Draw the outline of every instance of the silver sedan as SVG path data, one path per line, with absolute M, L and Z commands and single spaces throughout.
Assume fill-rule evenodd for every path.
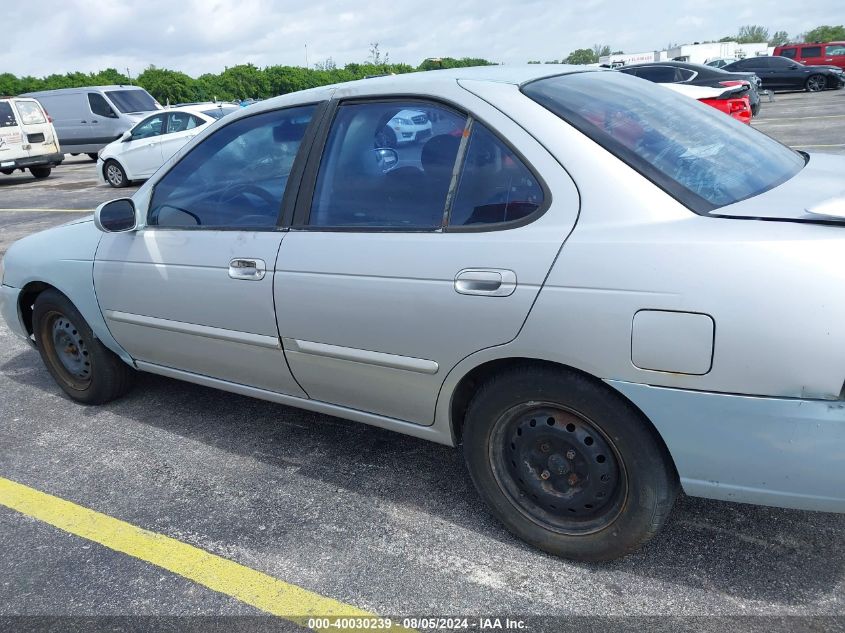
M 11 330 L 35 345 L 59 386 L 78 403 L 103 404 L 125 393 L 139 370 L 384 427 L 448 445 L 462 445 L 471 478 L 494 515 L 515 534 L 545 551 L 581 560 L 609 559 L 630 553 L 660 529 L 680 488 L 693 496 L 825 511 L 845 512 L 845 301 L 838 293 L 845 269 L 844 158 L 798 153 L 707 106 L 622 73 L 547 65 L 437 71 L 367 80 L 284 95 L 213 123 L 169 160 L 133 197 L 104 204 L 89 218 L 30 236 L 12 245 L 5 258 L 0 307 Z M 432 132 L 413 144 L 386 144 L 390 122 L 401 111 L 416 111 Z

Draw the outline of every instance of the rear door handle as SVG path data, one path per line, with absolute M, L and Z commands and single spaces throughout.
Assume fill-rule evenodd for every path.
M 259 259 L 253 259 L 237 258 L 231 260 L 229 266 L 229 277 L 233 279 L 259 281 L 265 277 L 266 269 L 266 265 L 264 261 Z
M 465 269 L 456 274 L 454 285 L 455 291 L 460 294 L 490 296 L 508 296 L 514 293 L 517 283 L 516 273 L 510 270 L 502 269 Z

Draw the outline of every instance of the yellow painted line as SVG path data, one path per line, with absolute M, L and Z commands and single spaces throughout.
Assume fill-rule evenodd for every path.
M 305 627 L 310 618 L 327 618 L 330 623 L 328 627 L 312 627 L 320 631 L 337 630 L 330 624 L 340 618 L 377 618 L 374 614 L 307 590 L 219 556 L 158 533 L 153 532 L 4 478 L 0 477 L 0 504 L 72 534 L 152 564 L 266 612 Z M 384 628 L 383 631 L 407 631 L 394 624 L 393 628 Z M 365 624 L 358 628 L 349 626 L 347 630 L 364 630 Z
M 0 212 L 12 211 L 15 212 L 40 212 L 63 213 L 93 213 L 93 209 L 59 209 L 37 208 L 0 208 Z

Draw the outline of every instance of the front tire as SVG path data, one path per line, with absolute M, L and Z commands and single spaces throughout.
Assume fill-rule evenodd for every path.
M 51 167 L 30 167 L 29 170 L 32 176 L 37 179 L 43 179 L 49 177 L 51 173 L 52 169 Z
M 42 292 L 36 299 L 33 311 L 33 329 L 38 350 L 48 370 L 58 384 L 71 399 L 84 404 L 103 404 L 121 396 L 131 387 L 134 371 L 95 337 L 91 329 L 81 314 L 66 296 L 53 289 Z
M 817 92 L 825 90 L 827 87 L 827 78 L 823 75 L 812 75 L 806 80 L 805 87 L 808 92 Z
M 495 516 L 516 536 L 549 553 L 580 561 L 603 561 L 621 557 L 637 549 L 661 528 L 677 496 L 678 482 L 674 467 L 655 431 L 636 409 L 617 393 L 602 384 L 571 371 L 527 365 L 496 375 L 481 387 L 468 408 L 463 435 L 465 458 L 472 480 Z
M 103 171 L 105 179 L 113 188 L 121 188 L 126 187 L 129 183 L 125 170 L 122 167 L 117 161 L 111 159 L 106 161 L 103 167 Z

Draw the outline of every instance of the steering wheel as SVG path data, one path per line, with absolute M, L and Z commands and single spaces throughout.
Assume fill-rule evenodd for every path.
M 248 195 L 252 195 L 260 199 L 270 208 L 278 205 L 278 201 L 269 193 L 264 189 L 256 185 L 249 183 L 233 183 L 224 188 L 214 200 L 214 204 L 221 205 L 233 201 L 240 196 Z

